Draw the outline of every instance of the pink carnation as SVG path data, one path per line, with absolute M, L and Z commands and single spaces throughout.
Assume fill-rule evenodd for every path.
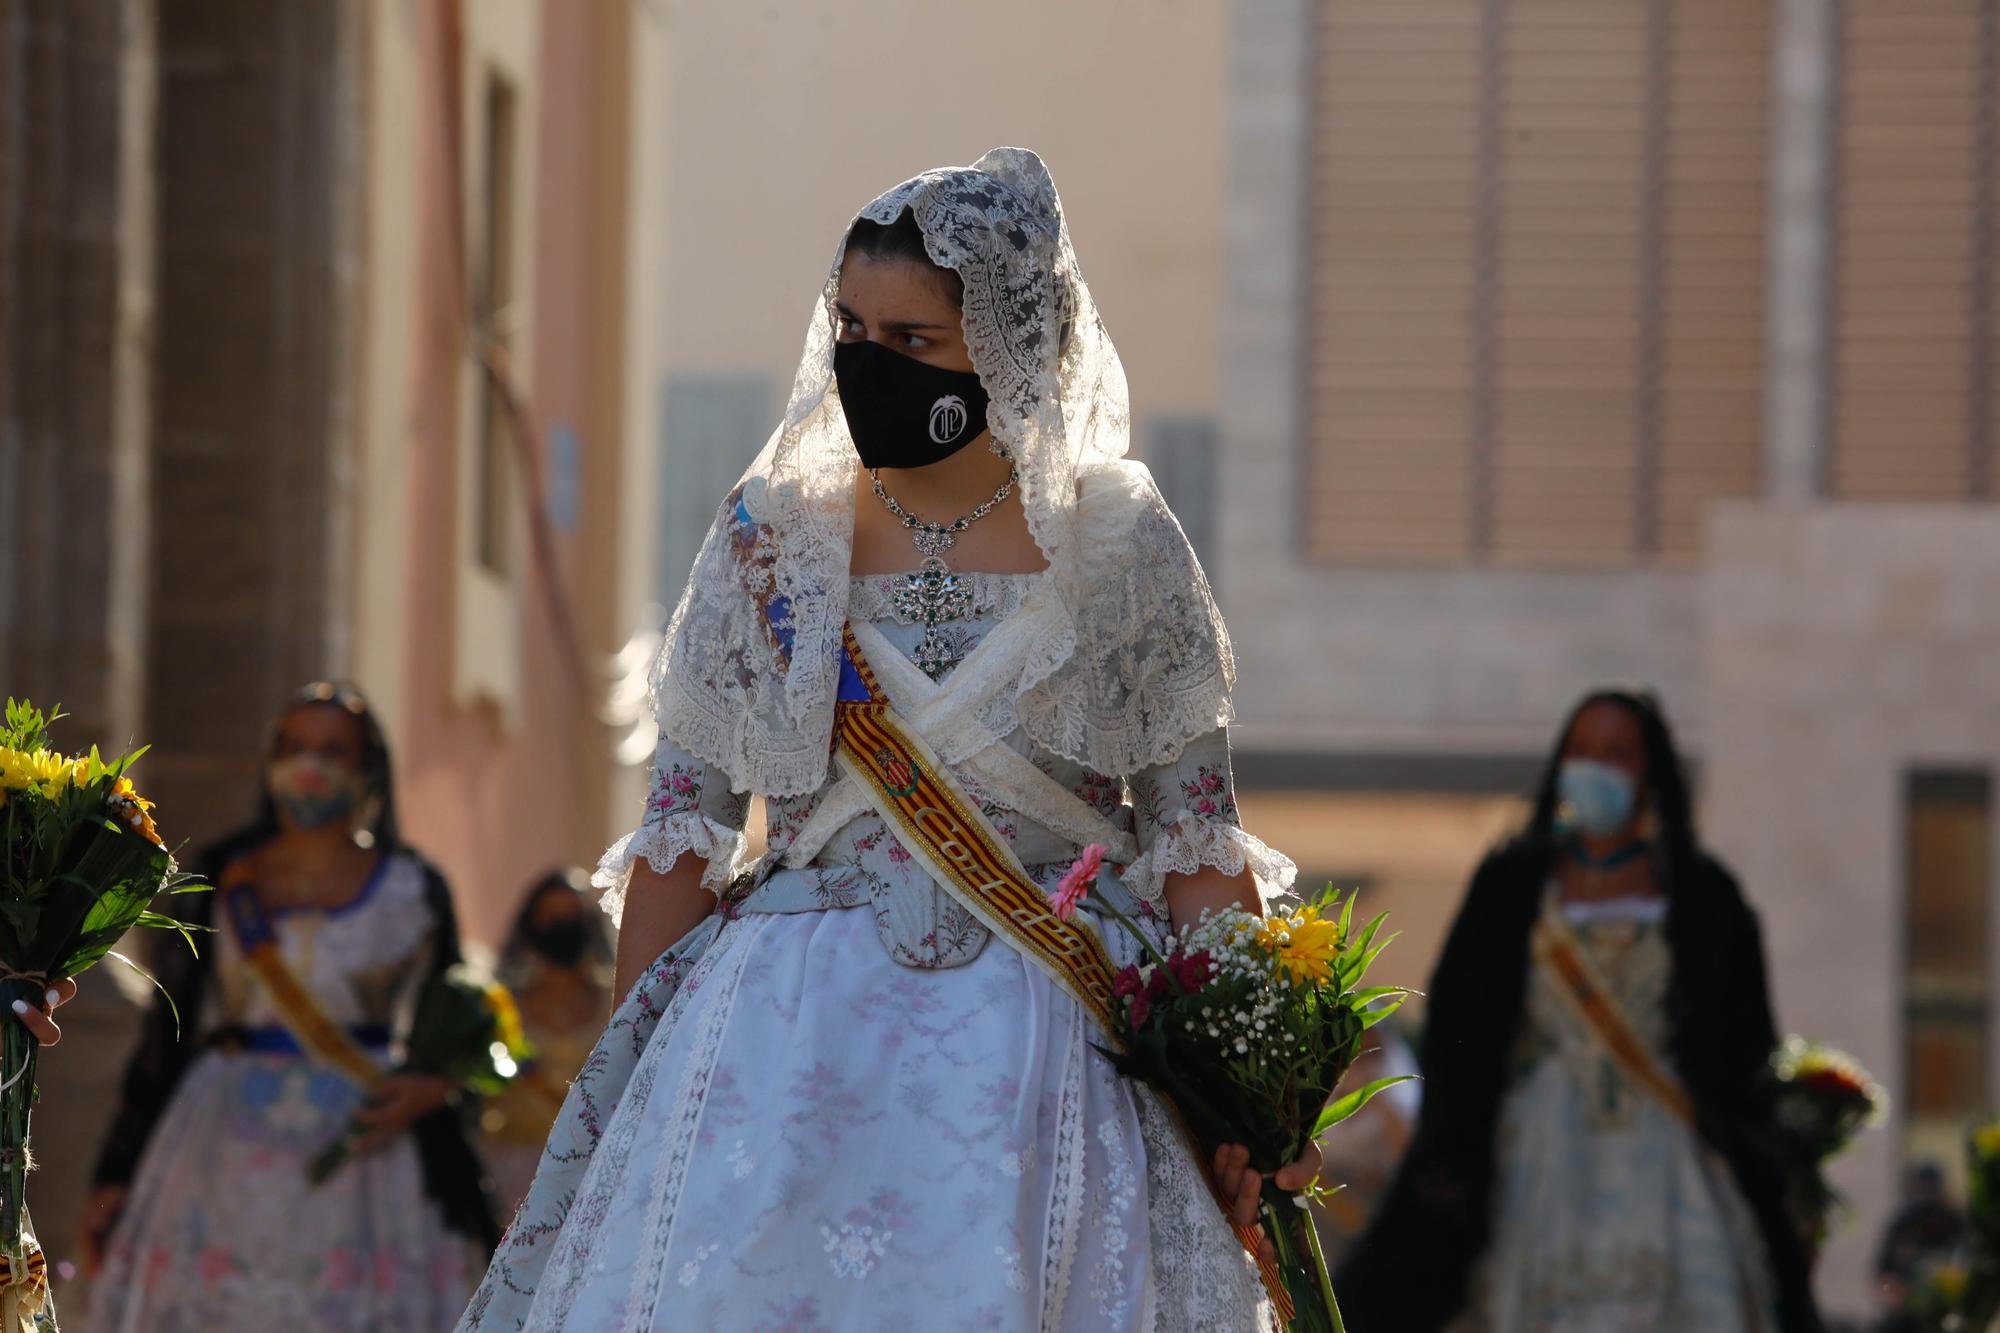
M 1051 895 L 1051 909 L 1057 917 L 1066 921 L 1072 917 L 1076 908 L 1087 896 L 1103 865 L 1107 850 L 1104 846 L 1094 843 L 1087 846 L 1074 864 L 1064 874 Z
M 1191 994 L 1201 989 L 1209 979 L 1212 961 L 1210 954 L 1206 951 L 1200 951 L 1193 954 L 1178 954 L 1169 961 L 1175 976 L 1183 992 Z

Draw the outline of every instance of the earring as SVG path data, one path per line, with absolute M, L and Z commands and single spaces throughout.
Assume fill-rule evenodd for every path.
M 1014 456 L 1010 448 L 996 436 L 990 439 L 989 446 L 990 451 L 1000 458 L 1012 463 Z

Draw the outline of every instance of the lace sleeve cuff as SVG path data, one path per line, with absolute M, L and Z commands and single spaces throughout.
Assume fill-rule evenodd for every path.
M 642 856 L 656 872 L 666 873 L 684 853 L 693 852 L 707 863 L 700 883 L 718 896 L 732 882 L 742 865 L 748 844 L 745 834 L 692 809 L 651 819 L 605 851 L 592 877 L 592 884 L 605 891 L 600 905 L 616 922 L 621 916 L 633 867 Z
M 1232 876 L 1249 869 L 1256 879 L 1260 896 L 1268 903 L 1291 891 L 1298 873 L 1292 860 L 1226 819 L 1202 817 L 1182 811 L 1169 818 L 1142 855 L 1122 874 L 1123 883 L 1136 897 L 1156 905 L 1163 903 L 1166 878 L 1170 873 L 1193 874 L 1206 865 Z

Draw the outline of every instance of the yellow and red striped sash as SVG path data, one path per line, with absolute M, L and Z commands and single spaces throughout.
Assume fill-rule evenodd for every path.
M 1100 938 L 1079 920 L 1065 921 L 1054 914 L 1045 895 L 1010 848 L 918 734 L 908 727 L 889 704 L 850 626 L 844 627 L 846 663 L 835 713 L 833 756 L 864 792 L 902 846 L 973 916 L 1043 971 L 1093 1017 L 1111 1043 L 1122 1048 L 1126 1041 L 1111 991 L 1113 964 Z M 1276 1267 L 1262 1259 L 1255 1230 L 1235 1223 L 1231 1227 L 1258 1264 L 1265 1286 L 1282 1320 L 1290 1322 L 1295 1310 Z M 1162 1099 L 1208 1179 L 1206 1156 L 1164 1094 Z M 1229 1214 L 1228 1202 L 1217 1195 L 1217 1203 Z
M 306 1052 L 363 1089 L 371 1088 L 385 1072 L 345 1028 L 331 1020 L 286 963 L 268 914 L 253 887 L 248 865 L 239 861 L 225 870 L 219 892 L 234 936 L 251 972 L 256 976 L 284 1026 Z

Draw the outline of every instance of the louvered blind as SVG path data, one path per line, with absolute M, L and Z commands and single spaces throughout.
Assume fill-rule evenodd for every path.
M 1635 552 L 1642 221 L 1646 92 L 1646 6 L 1621 0 L 1532 0 L 1508 6 L 1501 78 L 1497 269 L 1498 311 L 1494 329 L 1494 384 L 1492 556 L 1498 563 L 1561 566 L 1620 562 Z
M 1715 499 L 1757 495 L 1762 484 L 1766 208 L 1769 123 L 1769 5 L 1738 0 L 1684 0 L 1672 6 L 1667 74 L 1664 183 L 1658 216 L 1662 291 L 1657 476 L 1658 549 L 1664 557 L 1686 559 L 1698 554 L 1704 509 Z
M 1756 492 L 1760 458 L 1766 25 L 1763 7 L 1730 0 L 1323 0 L 1319 12 L 1306 546 L 1314 557 L 1347 563 L 1611 566 L 1692 553 L 1707 500 Z
M 1309 550 L 1327 558 L 1416 564 L 1460 564 L 1470 556 L 1472 477 L 1468 465 L 1472 372 L 1467 320 L 1473 289 L 1480 0 L 1327 0 L 1320 6 L 1316 91 L 1318 110 L 1311 295 L 1310 464 L 1304 518 Z
M 1982 244 L 1989 259 L 1993 245 L 1993 0 L 1846 0 L 1842 18 L 1836 255 L 1834 267 L 1833 441 L 1829 488 L 1839 497 L 1884 500 L 1949 500 L 1969 497 L 1984 489 L 1983 441 L 1992 439 L 1992 274 L 1977 272 Z M 1976 431 L 1975 414 L 1988 417 L 1985 431 Z

